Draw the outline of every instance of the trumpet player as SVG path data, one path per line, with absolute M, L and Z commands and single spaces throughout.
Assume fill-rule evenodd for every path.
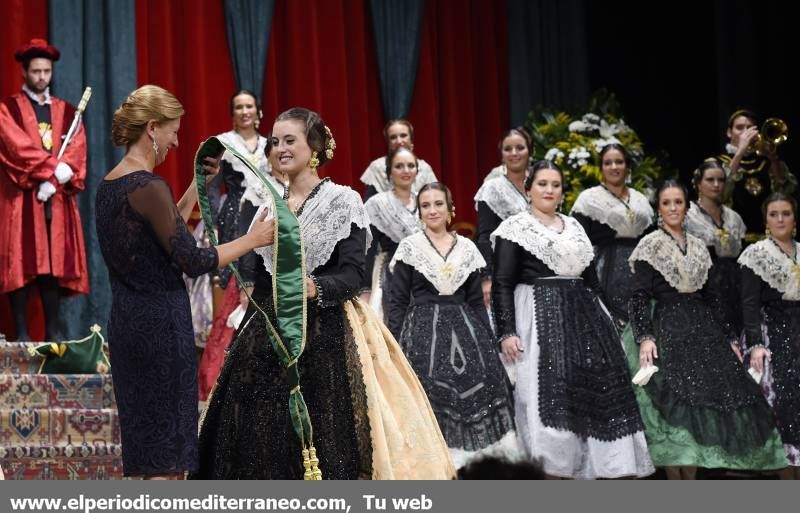
M 786 126 L 781 120 L 773 119 L 767 121 L 759 132 L 757 116 L 750 110 L 737 110 L 729 118 L 726 134 L 728 138 L 724 154 L 718 157 L 722 164 L 727 176 L 725 191 L 725 201 L 742 217 L 747 228 L 746 243 L 751 243 L 763 238 L 765 227 L 761 211 L 761 206 L 765 198 L 773 192 L 793 193 L 797 186 L 797 179 L 778 156 L 777 147 L 786 137 Z

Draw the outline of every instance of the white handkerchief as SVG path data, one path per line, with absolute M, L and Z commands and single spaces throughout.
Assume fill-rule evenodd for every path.
M 227 317 L 226 325 L 231 328 L 238 329 L 243 319 L 246 312 L 241 304 Z
M 648 383 L 650 379 L 659 369 L 656 365 L 650 365 L 645 367 L 641 367 L 632 379 L 632 383 L 640 386 L 644 386 Z
M 748 371 L 748 372 L 751 376 L 756 382 L 756 383 L 760 383 L 762 379 L 763 375 L 763 372 L 758 370 L 753 367 L 750 367 Z

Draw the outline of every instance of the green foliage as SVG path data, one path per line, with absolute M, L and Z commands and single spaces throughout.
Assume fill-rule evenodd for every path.
M 588 112 L 580 116 L 539 107 L 529 114 L 526 128 L 534 139 L 534 160 L 547 159 L 555 162 L 565 173 L 566 189 L 564 209 L 568 212 L 580 192 L 599 183 L 602 177 L 600 167 L 599 154 L 603 147 L 611 143 L 621 143 L 629 152 L 633 160 L 630 186 L 651 197 L 657 182 L 675 174 L 666 167 L 666 154 L 646 154 L 643 143 L 637 134 L 623 119 L 621 107 L 614 94 L 606 90 L 599 90 L 592 96 Z

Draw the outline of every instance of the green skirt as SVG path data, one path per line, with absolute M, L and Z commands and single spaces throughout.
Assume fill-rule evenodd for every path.
M 663 374 L 665 356 L 659 346 L 659 358 L 656 362 L 660 369 L 644 387 L 633 384 L 645 428 L 645 433 L 651 458 L 655 466 L 694 466 L 708 468 L 720 468 L 750 470 L 773 470 L 787 467 L 787 462 L 779 434 L 775 428 L 764 444 L 745 451 L 737 451 L 736 455 L 717 445 L 700 445 L 686 425 L 669 424 L 651 398 L 651 394 L 663 397 L 666 385 Z M 631 375 L 635 375 L 639 368 L 639 348 L 634 339 L 630 322 L 623 332 L 623 343 Z M 742 415 L 737 412 L 729 417 L 732 424 L 747 422 L 748 412 Z M 731 431 L 741 431 L 733 425 Z M 682 405 L 684 409 L 692 406 Z M 713 415 L 715 412 L 704 412 Z

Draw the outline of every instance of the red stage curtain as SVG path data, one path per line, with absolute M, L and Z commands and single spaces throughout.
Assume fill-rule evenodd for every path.
M 155 171 L 170 184 L 177 199 L 183 194 L 193 175 L 193 159 L 198 146 L 207 137 L 229 130 L 232 126 L 228 100 L 235 88 L 232 68 L 226 40 L 223 6 L 219 0 L 137 0 L 136 5 L 137 69 L 139 85 L 156 84 L 174 93 L 187 112 L 182 118 L 179 136 L 179 148 Z
M 498 139 L 509 126 L 509 93 L 505 3 L 488 0 L 472 0 L 461 2 L 440 0 L 427 2 L 417 78 L 409 116 L 415 128 L 415 148 L 419 156 L 431 164 L 439 177 L 452 190 L 457 209 L 457 221 L 475 222 L 473 197 L 484 177 L 490 169 L 500 163 Z
M 23 82 L 19 63 L 14 60 L 13 54 L 22 44 L 35 37 L 47 39 L 48 35 L 48 15 L 47 0 L 3 0 L 3 21 L 0 33 L 0 99 L 20 90 Z M 44 339 L 44 321 L 43 312 L 38 292 L 34 291 L 28 306 L 29 335 L 35 340 Z M 14 334 L 12 330 L 13 324 L 7 297 L 0 295 L 0 332 L 11 338 Z M 58 64 L 55 68 L 55 78 L 58 79 Z
M 368 14 L 367 0 L 333 1 L 320 2 L 313 0 L 277 0 L 275 4 L 263 94 L 264 120 L 261 132 L 268 133 L 277 114 L 293 106 L 307 107 L 318 112 L 333 132 L 337 145 L 334 159 L 320 170 L 322 175 L 331 177 L 335 182 L 353 187 L 363 193 L 359 178 L 371 160 L 386 153 L 381 129 L 384 123 L 371 19 Z

